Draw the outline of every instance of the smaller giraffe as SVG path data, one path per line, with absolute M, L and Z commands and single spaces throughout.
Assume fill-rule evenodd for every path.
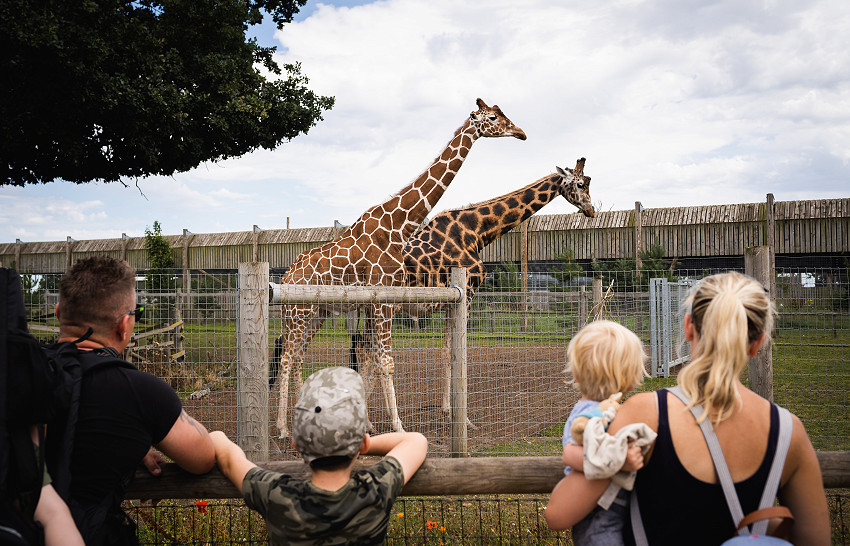
M 486 273 L 480 254 L 483 248 L 518 225 L 560 195 L 579 208 L 584 215 L 593 218 L 595 214 L 589 191 L 590 177 L 583 175 L 585 158 L 580 158 L 573 169 L 556 167 L 556 171 L 523 188 L 502 196 L 463 208 L 443 211 L 428 222 L 421 231 L 409 239 L 405 248 L 404 257 L 407 274 L 407 286 L 448 286 L 451 267 L 467 267 L 467 286 L 466 301 L 468 308 Z M 448 354 L 449 322 L 447 318 L 444 335 L 444 353 L 445 371 L 442 409 L 447 415 L 450 411 L 450 366 Z M 414 317 L 423 316 L 438 309 L 443 304 L 403 304 L 400 309 Z

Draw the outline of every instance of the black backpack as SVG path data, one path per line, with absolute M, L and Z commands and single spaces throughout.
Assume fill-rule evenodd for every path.
M 119 506 L 125 491 L 117 491 L 97 506 L 82 507 L 70 500 L 70 459 L 73 448 L 79 407 L 80 385 L 83 376 L 95 370 L 110 366 L 134 368 L 110 348 L 80 352 L 74 342 L 63 342 L 44 347 L 28 332 L 20 276 L 13 270 L 0 267 L 0 544 L 43 544 L 43 532 L 33 516 L 40 496 L 45 468 L 49 469 L 54 489 L 67 502 L 81 533 L 90 544 L 129 543 L 134 539 L 135 527 L 130 524 Z M 40 449 L 37 456 L 30 435 L 31 425 L 37 425 Z M 45 439 L 43 423 L 48 423 L 50 432 Z
M 34 520 L 34 512 L 40 498 L 45 462 L 44 450 L 38 450 L 38 457 L 31 440 L 30 427 L 37 424 L 40 445 L 44 447 L 44 426 L 39 424 L 51 420 L 68 405 L 68 398 L 64 396 L 64 375 L 57 366 L 46 358 L 37 340 L 28 332 L 20 277 L 16 271 L 0 267 L 0 544 L 41 544 L 43 540 L 41 528 Z

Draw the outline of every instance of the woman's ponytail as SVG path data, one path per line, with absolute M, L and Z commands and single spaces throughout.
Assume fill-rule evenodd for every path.
M 751 278 L 733 272 L 708 277 L 696 286 L 686 301 L 698 338 L 693 361 L 680 372 L 677 382 L 691 398 L 691 405 L 702 405 L 705 411 L 699 420 L 709 417 L 715 424 L 729 417 L 740 402 L 740 397 L 737 390 L 737 381 L 748 362 L 748 347 L 763 333 L 769 334 L 772 327 L 773 312 L 770 300 L 761 285 Z

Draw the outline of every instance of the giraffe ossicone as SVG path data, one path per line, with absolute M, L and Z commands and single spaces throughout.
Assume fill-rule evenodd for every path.
M 495 105 L 491 107 L 479 98 L 476 102 L 477 108 L 455 132 L 447 146 L 417 178 L 387 200 L 365 211 L 360 218 L 330 242 L 301 253 L 283 275 L 281 283 L 288 284 L 403 286 L 405 282 L 403 250 L 407 240 L 422 223 L 441 197 L 461 167 L 474 142 L 483 137 L 512 137 L 525 141 L 526 135 Z M 289 436 L 287 413 L 289 409 L 289 376 L 292 372 L 295 400 L 300 397 L 302 382 L 301 369 L 306 349 L 330 312 L 346 311 L 351 305 L 284 305 L 285 332 L 281 343 L 278 375 L 275 357 L 271 377 L 278 376 L 279 389 L 277 427 L 281 437 Z M 391 322 L 396 307 L 391 304 L 366 305 L 366 329 L 363 336 L 367 390 L 371 389 L 370 377 L 380 376 L 384 400 L 393 430 L 402 431 L 393 381 L 394 363 L 392 352 Z

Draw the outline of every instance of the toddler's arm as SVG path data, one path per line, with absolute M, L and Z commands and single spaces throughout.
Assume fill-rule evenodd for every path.
M 583 470 L 583 447 L 568 441 L 568 443 L 563 447 L 562 460 L 565 465 L 570 467 L 574 470 L 581 471 Z

